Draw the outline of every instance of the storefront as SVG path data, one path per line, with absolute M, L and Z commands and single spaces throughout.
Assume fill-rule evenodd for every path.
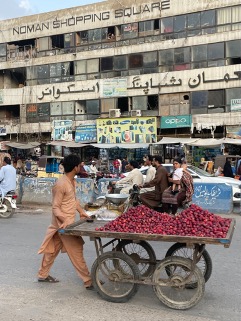
M 166 136 L 173 137 L 174 141 L 171 138 L 170 143 L 165 144 L 164 149 L 164 154 L 165 162 L 171 162 L 174 157 L 177 156 L 184 156 L 186 153 L 183 144 L 179 142 L 178 138 L 176 143 L 175 138 L 179 137 L 182 138 L 186 137 L 189 138 L 190 136 L 190 130 L 192 123 L 192 116 L 190 115 L 178 115 L 176 116 L 162 116 L 161 119 L 160 125 L 161 131 L 161 135 Z

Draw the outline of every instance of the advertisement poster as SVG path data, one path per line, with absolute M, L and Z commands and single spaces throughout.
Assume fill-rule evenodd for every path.
M 97 119 L 97 142 L 100 143 L 156 143 L 157 139 L 157 134 L 156 117 L 132 117 L 128 118 L 115 118 L 101 119 Z
M 71 141 L 73 140 L 72 127 L 72 120 L 54 120 L 52 124 L 52 140 L 56 140 Z
M 96 142 L 97 140 L 97 130 L 96 125 L 92 124 L 88 124 L 90 125 L 81 125 L 76 128 L 75 137 L 75 142 Z
M 124 96 L 124 98 L 127 94 L 127 79 L 125 78 L 114 78 L 112 79 L 103 79 L 103 97 L 120 97 Z
M 226 137 L 228 138 L 241 139 L 241 127 L 239 126 L 226 126 Z

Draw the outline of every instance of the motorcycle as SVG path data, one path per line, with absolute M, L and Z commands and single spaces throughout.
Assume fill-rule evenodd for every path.
M 0 195 L 0 218 L 9 218 L 13 216 L 17 207 L 16 202 L 17 196 L 15 193 L 15 191 L 9 191 L 5 196 L 2 200 L 2 198 Z

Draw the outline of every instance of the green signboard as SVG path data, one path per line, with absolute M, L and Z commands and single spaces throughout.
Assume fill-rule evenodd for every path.
M 190 115 L 181 115 L 177 116 L 162 116 L 161 119 L 161 129 L 170 128 L 176 128 L 191 127 L 192 121 L 192 116 Z

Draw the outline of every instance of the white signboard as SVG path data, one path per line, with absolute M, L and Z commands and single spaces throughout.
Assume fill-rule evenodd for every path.
M 241 98 L 239 99 L 231 99 L 231 111 L 241 111 Z

